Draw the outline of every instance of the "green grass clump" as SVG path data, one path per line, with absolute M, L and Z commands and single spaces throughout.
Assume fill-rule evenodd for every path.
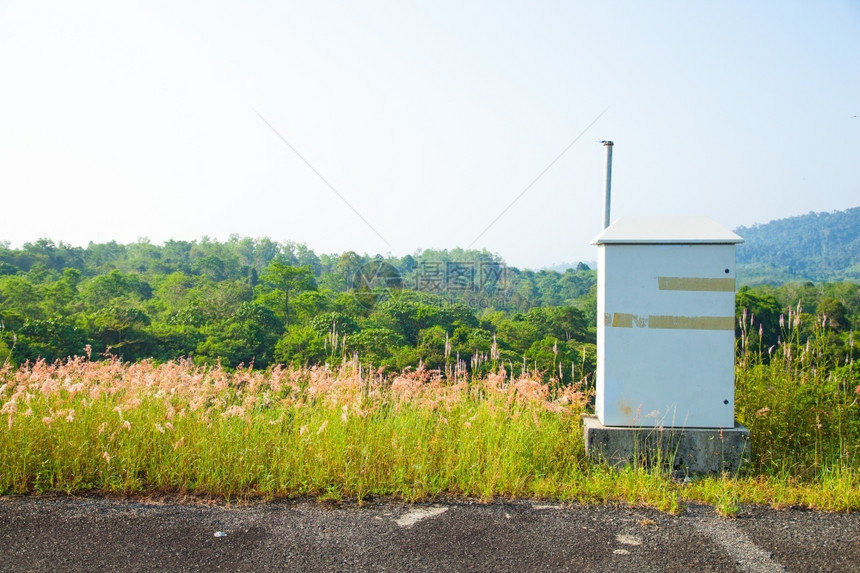
M 860 468 L 860 373 L 855 371 L 853 361 L 853 332 L 842 339 L 828 328 L 826 317 L 811 317 L 802 314 L 799 305 L 796 314 L 789 313 L 788 322 L 781 316 L 782 336 L 778 344 L 766 349 L 750 349 L 748 330 L 742 320 L 741 351 L 736 371 L 736 417 L 751 430 L 752 467 L 750 473 L 784 481 L 830 483 L 834 476 L 853 476 Z M 803 324 L 803 316 L 809 324 Z

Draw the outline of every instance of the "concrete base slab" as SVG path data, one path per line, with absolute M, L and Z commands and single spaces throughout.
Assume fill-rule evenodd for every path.
M 750 449 L 749 430 L 736 423 L 733 429 L 692 428 L 612 427 L 602 425 L 595 416 L 583 416 L 586 452 L 594 462 L 605 461 L 615 467 L 637 464 L 649 467 L 660 466 L 682 474 L 717 474 L 723 472 L 735 473 L 744 463 L 749 461 Z

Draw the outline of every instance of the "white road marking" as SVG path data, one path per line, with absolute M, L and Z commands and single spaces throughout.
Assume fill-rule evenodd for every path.
M 564 507 L 560 504 L 533 504 L 532 507 L 536 510 L 550 510 L 548 509 L 557 510 L 561 509 Z
M 443 513 L 449 509 L 447 506 L 430 506 L 432 507 L 420 508 L 414 508 L 394 521 L 400 526 L 406 528 L 412 527 L 416 523 L 424 519 L 437 516 Z
M 622 544 L 629 545 L 633 545 L 637 546 L 642 544 L 642 540 L 641 537 L 630 535 L 620 534 L 616 536 L 616 541 Z
M 773 559 L 769 553 L 755 544 L 738 528 L 731 523 L 729 519 L 714 517 L 716 518 L 696 519 L 692 521 L 694 529 L 704 534 L 723 548 L 737 563 L 739 570 L 748 573 L 776 573 L 786 571 L 785 567 Z

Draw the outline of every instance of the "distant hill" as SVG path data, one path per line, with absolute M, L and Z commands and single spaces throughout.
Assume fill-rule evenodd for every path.
M 805 280 L 816 282 L 837 281 L 860 281 L 860 207 L 825 213 L 812 213 L 734 229 L 746 241 L 737 248 L 737 268 L 739 281 L 743 284 L 773 283 L 778 284 L 790 281 Z
M 592 270 L 597 268 L 597 265 L 595 261 L 580 261 L 582 262 L 571 263 L 565 262 L 551 266 L 543 267 L 539 270 L 555 271 L 563 274 L 567 269 L 578 270 Z

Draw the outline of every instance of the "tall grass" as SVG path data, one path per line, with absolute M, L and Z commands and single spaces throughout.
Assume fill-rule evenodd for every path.
M 391 496 L 413 501 L 444 495 L 488 499 L 514 496 L 600 502 L 616 500 L 676 511 L 686 499 L 704 501 L 731 515 L 742 502 L 795 505 L 838 510 L 860 509 L 860 381 L 853 365 L 853 335 L 838 353 L 823 318 L 803 329 L 799 312 L 790 316 L 779 343 L 772 348 L 754 348 L 753 320 L 744 316 L 736 374 L 737 416 L 752 432 L 752 461 L 740 473 L 680 482 L 658 468 L 631 467 L 619 471 L 587 461 L 580 419 L 589 397 L 580 384 L 564 386 L 527 376 L 512 378 L 503 370 L 481 379 L 469 379 L 464 372 L 449 379 L 421 368 L 390 377 L 364 372 L 357 363 L 307 369 L 274 367 L 264 371 L 198 366 L 189 361 L 124 363 L 114 357 L 94 362 L 83 356 L 51 364 L 42 361 L 16 368 L 0 366 L 0 494 L 94 491 L 112 493 L 205 495 L 231 498 L 313 496 L 332 499 Z
M 313 495 L 325 497 L 388 495 L 417 499 L 445 493 L 488 498 L 499 495 L 550 495 L 583 473 L 584 448 L 578 418 L 586 397 L 573 386 L 551 391 L 548 385 L 529 379 L 509 380 L 501 373 L 476 382 L 442 380 L 436 372 L 409 371 L 389 381 L 377 376 L 366 378 L 351 363 L 334 370 L 324 368 L 227 371 L 219 367 L 200 367 L 187 362 L 125 364 L 115 359 L 98 362 L 77 358 L 61 364 L 36 363 L 16 370 L 0 370 L 3 424 L 0 433 L 0 493 L 97 490 L 112 492 L 180 492 L 232 497 L 245 495 L 280 496 Z
M 771 476 L 783 476 L 798 479 L 823 479 L 834 472 L 856 471 L 860 466 L 860 377 L 854 368 L 853 333 L 848 336 L 848 344 L 843 346 L 837 336 L 830 330 L 826 316 L 813 317 L 802 313 L 800 305 L 780 319 L 782 333 L 777 344 L 767 348 L 751 347 L 752 317 L 745 314 L 741 319 L 740 353 L 736 372 L 737 417 L 751 431 L 753 472 Z

